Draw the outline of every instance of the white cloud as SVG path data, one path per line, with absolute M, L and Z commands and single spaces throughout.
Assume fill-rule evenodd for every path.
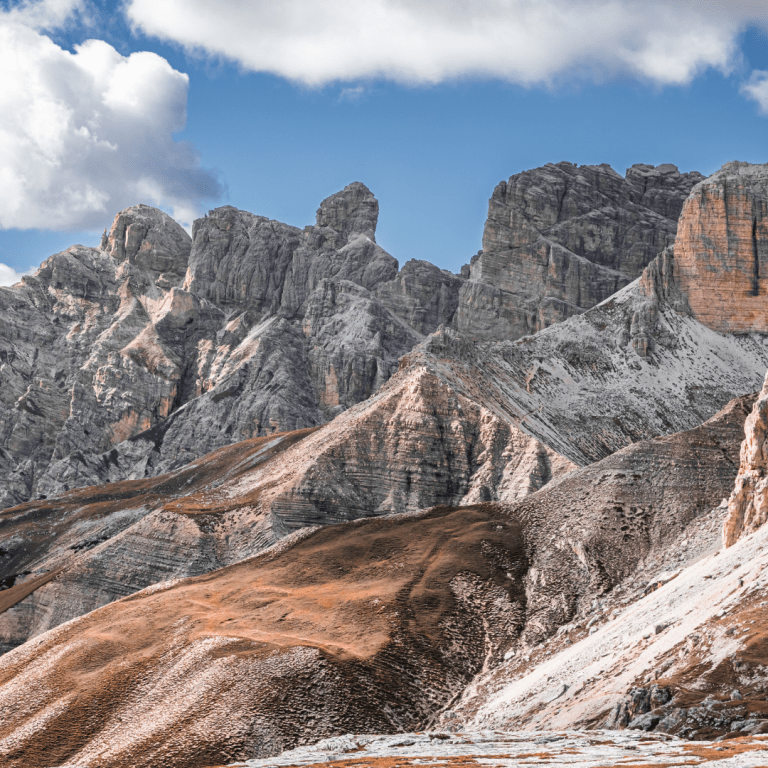
M 0 228 L 92 229 L 104 225 L 120 209 L 141 202 L 172 208 L 175 217 L 186 222 L 198 215 L 202 200 L 218 197 L 221 189 L 213 175 L 200 169 L 198 156 L 191 144 L 174 141 L 172 134 L 182 129 L 186 121 L 187 75 L 173 69 L 167 61 L 154 53 L 140 52 L 123 56 L 104 41 L 88 40 L 69 53 L 37 30 L 62 24 L 82 6 L 78 0 L 44 0 L 36 3 L 28 2 L 0 14 Z
M 224 4 L 203 0 L 126 0 L 126 12 L 131 23 L 146 33 L 182 44 L 187 48 L 234 60 L 247 69 L 273 73 L 311 86 L 375 76 L 405 83 L 434 83 L 465 76 L 494 77 L 525 84 L 542 84 L 572 73 L 603 78 L 624 74 L 662 84 L 687 83 L 704 68 L 713 67 L 726 71 L 733 64 L 738 33 L 749 23 L 764 23 L 768 17 L 766 0 L 499 0 L 280 0 L 230 0 Z
M 23 275 L 31 273 L 29 271 L 22 273 L 17 272 L 11 267 L 3 263 L 0 263 L 0 286 L 11 286 L 20 281 Z
M 755 70 L 748 81 L 742 85 L 741 92 L 744 95 L 758 103 L 760 110 L 762 114 L 768 115 L 768 71 L 760 70 Z
M 58 29 L 70 21 L 75 14 L 84 12 L 85 8 L 84 0 L 25 0 L 3 13 L 3 17 L 6 23 L 20 24 L 38 30 L 46 30 Z

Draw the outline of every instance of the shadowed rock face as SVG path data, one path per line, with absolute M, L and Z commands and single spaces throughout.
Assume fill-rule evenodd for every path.
M 678 217 L 691 188 L 704 177 L 697 173 L 681 174 L 674 165 L 634 165 L 623 178 L 607 165 L 579 167 L 563 162 L 519 174 L 497 186 L 491 199 L 483 239 L 483 250 L 473 259 L 469 281 L 463 287 L 454 327 L 482 339 L 513 339 L 527 335 L 590 308 L 634 280 L 659 253 L 674 241 Z
M 0 507 L 86 485 L 156 475 L 239 440 L 318 425 L 373 394 L 395 372 L 399 358 L 453 316 L 462 279 L 435 267 L 410 265 L 398 274 L 397 261 L 374 243 L 378 203 L 366 186 L 356 182 L 321 203 L 316 225 L 301 230 L 229 207 L 219 208 L 194 224 L 192 238 L 163 212 L 138 205 L 118 214 L 98 249 L 76 246 L 47 260 L 35 275 L 0 293 Z
M 754 165 L 733 161 L 697 186 L 685 204 L 680 220 L 678 240 L 675 245 L 676 279 L 686 296 L 693 315 L 706 325 L 722 332 L 768 331 L 768 165 Z

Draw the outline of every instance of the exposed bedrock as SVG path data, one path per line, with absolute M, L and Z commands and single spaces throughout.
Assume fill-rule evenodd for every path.
M 0 659 L 0 745 L 6 764 L 35 768 L 55 760 L 111 766 L 202 766 L 262 755 L 347 732 L 395 732 L 422 727 L 475 679 L 485 679 L 510 658 L 529 651 L 623 580 L 650 552 L 666 553 L 686 524 L 715 505 L 734 480 L 743 422 L 755 397 L 735 401 L 707 423 L 689 432 L 634 444 L 600 462 L 567 475 L 514 505 L 500 502 L 424 511 L 301 531 L 254 558 L 194 579 L 155 586 L 44 634 Z M 170 564 L 172 547 L 208 553 L 209 562 L 235 542 L 256 520 L 248 515 L 271 488 L 254 484 L 259 471 L 244 469 L 271 445 L 265 437 L 238 457 L 233 447 L 153 489 L 145 479 L 145 491 L 176 493 L 189 481 L 191 496 L 180 496 L 154 517 L 154 529 L 144 527 L 146 546 L 163 546 L 167 555 L 154 561 Z M 90 558 L 75 561 L 31 596 L 50 611 L 63 600 L 68 567 L 76 574 L 110 561 L 109 574 L 123 575 L 128 527 L 117 537 L 124 550 L 106 543 L 92 547 Z M 319 451 L 326 425 L 272 458 L 277 476 Z M 466 697 L 451 706 L 468 717 L 478 703 Z M 420 406 L 411 401 L 413 439 L 418 439 Z M 231 483 L 206 487 L 218 473 L 231 472 Z M 160 515 L 176 520 L 174 529 L 159 526 Z M 79 508 L 80 524 L 95 515 Z M 225 516 L 240 524 L 222 529 Z M 135 507 L 142 499 L 137 495 L 125 505 Z M 28 597 L 2 616 L 17 612 Z
M 397 261 L 374 242 L 379 203 L 365 186 L 356 182 L 321 203 L 316 224 L 302 230 L 226 206 L 195 222 L 192 238 L 163 212 L 140 204 L 118 214 L 98 249 L 76 246 L 47 260 L 36 274 L 0 294 L 0 507 L 86 485 L 162 473 L 236 440 L 318 425 L 374 393 L 397 368 L 397 360 L 441 324 L 452 321 L 463 279 L 423 262 L 410 262 L 398 273 Z
M 637 278 L 648 263 L 674 241 L 678 217 L 691 188 L 704 177 L 697 173 L 680 173 L 674 165 L 634 165 L 623 178 L 607 165 L 579 167 L 565 161 L 522 173 L 500 183 L 493 192 L 483 238 L 483 249 L 472 261 L 469 281 L 463 286 L 454 324 L 456 328 L 483 339 L 513 339 L 527 335 L 590 308 Z
M 710 327 L 723 332 L 768 331 L 768 165 L 753 165 L 741 162 L 731 162 L 694 188 L 682 211 L 678 238 L 675 244 L 676 279 L 687 299 L 694 317 Z
M 52 583 L 42 584 L 0 615 L 0 642 L 6 650 L 47 629 L 158 581 L 202 573 L 252 555 L 296 529 L 398 512 L 412 512 L 438 504 L 468 504 L 490 500 L 516 501 L 575 468 L 572 463 L 480 405 L 454 393 L 438 373 L 419 367 L 396 376 L 365 403 L 353 407 L 320 429 L 238 443 L 158 478 L 110 484 L 76 491 L 51 501 L 31 502 L 0 515 L 0 535 L 10 556 L 0 560 L 0 579 L 18 579 L 17 593 L 22 594 L 25 583 L 64 568 Z M 119 479 L 121 456 L 105 455 L 93 469 Z M 199 419 L 189 418 L 179 424 L 193 426 Z M 134 440 L 135 462 L 142 447 Z M 35 520 L 47 533 L 31 525 Z M 83 474 L 89 468 L 78 462 Z
M 745 437 L 741 449 L 739 472 L 729 500 L 728 513 L 723 526 L 723 541 L 726 547 L 732 546 L 739 538 L 749 535 L 768 521 L 768 377 L 759 397 L 745 424 Z

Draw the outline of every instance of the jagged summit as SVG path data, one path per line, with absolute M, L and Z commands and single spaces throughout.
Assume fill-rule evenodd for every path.
M 97 763 L 109 766 L 203 768 L 349 732 L 516 727 L 657 729 L 705 739 L 768 731 L 765 635 L 767 394 L 755 395 L 768 367 L 768 337 L 757 323 L 767 304 L 762 282 L 764 170 L 734 163 L 706 183 L 671 166 L 633 165 L 624 178 L 609 167 L 559 164 L 515 176 L 493 192 L 485 248 L 462 277 L 414 259 L 402 267 L 373 241 L 378 204 L 358 182 L 322 202 L 316 224 L 300 230 L 226 205 L 195 223 L 187 260 L 167 239 L 174 227 L 150 208 L 122 211 L 102 249 L 75 247 L 52 258 L 20 287 L 0 290 L 0 467 L 6 500 L 39 496 L 0 515 L 0 755 L 17 768 Z M 513 329 L 538 325 L 537 333 L 513 339 Z M 358 750 L 354 738 L 330 742 Z M 718 550 L 724 518 L 727 550 Z M 611 285 L 624 287 L 594 304 Z
M 472 262 L 469 282 L 463 287 L 455 323 L 457 329 L 484 339 L 517 338 L 537 331 L 594 306 L 638 277 L 646 265 L 674 240 L 679 212 L 691 188 L 704 177 L 697 173 L 681 174 L 675 166 L 634 165 L 624 178 L 608 165 L 583 166 L 562 162 L 520 173 L 497 185 L 490 200 L 481 253 Z
M 375 234 L 379 210 L 378 202 L 369 189 L 362 182 L 352 182 L 341 191 L 323 200 L 317 212 L 317 227 L 327 227 L 339 233 L 343 244 L 353 236 L 363 234 L 375 241 Z
M 321 202 L 317 225 L 300 229 L 224 205 L 194 223 L 192 238 L 164 212 L 143 204 L 120 211 L 99 248 L 74 247 L 50 258 L 18 287 L 0 290 L 0 506 L 107 480 L 117 467 L 121 478 L 155 474 L 241 439 L 320 424 L 376 391 L 397 368 L 397 359 L 455 314 L 462 279 L 444 270 L 409 265 L 400 273 L 397 260 L 374 243 L 378 204 L 366 186 L 357 182 Z M 117 450 L 111 462 L 101 457 Z

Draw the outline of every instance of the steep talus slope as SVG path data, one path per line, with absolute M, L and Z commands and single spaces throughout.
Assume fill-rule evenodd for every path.
M 102 543 L 96 553 L 84 552 L 82 564 L 44 585 L 0 618 L 0 631 L 7 648 L 84 611 L 79 592 L 91 594 L 87 606 L 102 605 L 156 579 L 199 573 L 204 561 L 213 568 L 252 554 L 295 528 L 418 509 L 438 504 L 465 504 L 495 500 L 515 502 L 578 466 L 590 464 L 636 441 L 693 428 L 713 415 L 731 399 L 759 388 L 768 365 L 768 349 L 762 334 L 722 334 L 691 318 L 686 298 L 677 281 L 674 254 L 666 252 L 647 268 L 641 279 L 586 313 L 518 341 L 477 344 L 444 327 L 401 360 L 399 372 L 365 401 L 346 410 L 332 422 L 281 455 L 280 463 L 265 462 L 238 478 L 169 500 L 143 511 L 122 534 Z M 100 456 L 84 456 L 74 464 L 83 481 L 90 470 L 111 481 L 123 480 L 127 467 L 147 466 L 167 448 L 176 454 L 189 445 L 185 459 L 192 459 L 214 416 L 221 431 L 228 418 L 242 423 L 255 390 L 228 378 L 232 390 L 215 389 L 187 403 L 159 425 Z M 367 301 L 365 288 L 349 282 L 324 279 L 304 302 L 303 325 L 330 323 L 337 338 L 369 322 L 358 301 Z M 188 526 L 189 513 L 206 524 L 226 546 L 228 561 L 210 555 L 188 558 L 191 570 L 159 568 L 179 526 Z M 43 553 L 23 567 L 34 579 L 59 567 L 58 560 Z M 120 563 L 114 583 L 92 576 L 91 558 Z M 272 359 L 280 366 L 282 348 L 275 342 Z M 289 321 L 268 318 L 260 327 Z M 275 378 L 276 397 L 283 379 Z M 3 573 L 7 579 L 23 569 Z
M 633 445 L 595 465 L 573 472 L 516 505 L 495 503 L 385 517 L 300 532 L 255 558 L 194 579 L 151 588 L 54 629 L 0 659 L 0 713 L 0 747 L 7 764 L 29 767 L 66 762 L 100 766 L 211 765 L 231 759 L 272 754 L 286 748 L 343 732 L 391 732 L 416 728 L 452 701 L 475 675 L 497 668 L 504 658 L 534 646 L 622 580 L 640 558 L 670 542 L 683 524 L 718 502 L 734 480 L 743 421 L 752 402 L 745 397 L 693 432 Z M 308 452 L 320 429 L 281 455 L 282 464 L 298 449 Z M 634 478 L 633 488 L 622 488 L 621 474 Z
M 247 756 L 266 755 L 341 732 L 413 730 L 433 710 L 453 697 L 488 658 L 502 654 L 508 638 L 518 631 L 524 612 L 524 557 L 518 525 L 490 506 L 457 509 L 439 508 L 425 513 L 323 528 L 242 563 L 202 577 L 147 590 L 78 619 L 3 657 L 0 667 L 0 752 L 4 766 L 32 768 L 67 762 L 85 766 L 208 766 Z
M 606 603 L 587 634 L 584 626 L 566 626 L 567 633 L 554 639 L 529 663 L 507 662 L 468 688 L 463 701 L 450 715 L 457 727 L 576 728 L 609 727 L 671 733 L 694 739 L 729 738 L 768 731 L 768 709 L 766 702 L 768 659 L 765 630 L 768 585 L 765 578 L 768 529 L 764 527 L 727 549 L 716 550 L 682 568 L 664 572 L 663 560 L 647 582 L 646 596 L 637 601 Z
M 633 166 L 624 180 L 606 167 L 577 167 L 561 164 L 521 174 L 492 197 L 484 253 L 460 277 L 423 261 L 411 260 L 402 267 L 374 241 L 379 205 L 369 190 L 357 181 L 321 203 L 315 225 L 300 229 L 224 205 L 194 223 L 192 239 L 163 212 L 138 205 L 119 214 L 98 249 L 76 246 L 49 259 L 38 272 L 12 288 L 0 290 L 0 471 L 0 507 L 89 485 L 159 475 L 237 440 L 318 425 L 375 393 L 396 370 L 399 358 L 444 324 L 486 339 L 515 337 L 589 307 L 629 281 L 674 237 L 674 218 L 697 174 L 680 174 L 673 166 Z M 532 305 L 563 309 L 534 311 L 542 320 L 530 320 Z M 526 320 L 509 330 L 508 313 Z
M 192 239 L 163 212 L 140 205 L 119 213 L 98 249 L 76 246 L 47 260 L 34 276 L 0 292 L 0 507 L 82 486 L 158 475 L 238 440 L 318 425 L 375 392 L 397 369 L 397 359 L 455 314 L 462 278 L 422 262 L 409 262 L 399 273 L 397 261 L 374 242 L 379 203 L 365 186 L 356 182 L 321 203 L 316 224 L 302 230 L 226 206 L 195 222 Z
M 500 419 L 511 422 L 577 464 L 584 465 L 604 457 L 634 441 L 692 428 L 706 420 L 733 398 L 760 389 L 768 363 L 768 337 L 760 333 L 722 334 L 677 311 L 665 295 L 657 293 L 649 277 L 657 273 L 658 264 L 652 264 L 647 275 L 591 310 L 518 341 L 478 344 L 448 329 L 440 330 L 403 359 L 400 366 L 431 367 L 439 372 L 459 394 L 482 403 Z
M 761 397 L 747 427 L 754 448 L 742 450 L 741 483 L 730 502 L 734 546 L 712 556 L 737 471 L 744 423 L 768 367 L 766 336 L 754 325 L 755 305 L 725 328 L 702 314 L 690 275 L 692 247 L 669 247 L 613 297 L 526 338 L 483 342 L 445 326 L 460 319 L 467 283 L 414 261 L 400 271 L 373 240 L 376 202 L 362 185 L 353 185 L 322 204 L 315 227 L 296 230 L 227 207 L 197 222 L 183 283 L 170 284 L 179 266 L 119 286 L 121 332 L 108 349 L 165 375 L 174 393 L 169 410 L 141 432 L 126 421 L 118 443 L 62 459 L 48 471 L 51 494 L 95 478 L 121 482 L 101 489 L 105 500 L 86 490 L 5 511 L 2 559 L 13 560 L 0 601 L 0 633 L 7 649 L 32 638 L 0 659 L 0 718 L 6 717 L 0 748 L 17 766 L 66 761 L 88 765 L 210 765 L 347 731 L 408 729 L 440 717 L 445 725 L 658 727 L 696 735 L 726 733 L 727 714 L 757 716 L 764 675 L 762 635 L 741 631 L 760 618 L 763 521 L 759 493 L 762 447 Z M 594 184 L 613 195 L 617 225 L 587 227 L 594 205 L 531 237 L 551 255 L 558 232 L 571 254 L 588 245 L 598 264 L 610 252 L 639 267 L 664 232 L 687 179 L 670 168 L 643 169 L 645 203 L 627 204 L 615 178 L 603 168 Z M 755 212 L 752 263 L 738 255 L 745 238 L 725 239 L 707 257 L 705 288 L 720 296 L 755 273 L 764 238 Z M 704 197 L 752 200 L 734 207 L 736 232 L 768 169 L 736 166 L 753 180 L 739 192 L 727 167 Z M 727 211 L 699 216 L 696 186 L 680 219 L 692 242 L 731 227 Z M 278 429 L 287 414 L 324 427 L 233 446 L 182 469 L 203 448 Z M 121 394 L 113 368 L 96 367 L 112 398 Z M 121 264 L 108 237 L 93 264 Z M 743 707 L 720 700 L 737 682 L 747 691 Z M 31 418 L 42 399 L 29 397 L 16 407 Z M 416 345 L 391 376 L 398 350 Z M 553 259 L 554 286 L 565 285 Z M 468 506 L 417 511 L 433 504 Z
M 470 685 L 458 710 L 460 719 L 519 727 L 610 726 L 666 731 L 699 738 L 734 735 L 768 728 L 768 710 L 765 706 L 768 660 L 762 628 L 766 588 L 761 576 L 765 568 L 764 457 L 766 391 L 764 387 L 745 423 L 746 439 L 741 447 L 739 472 L 729 496 L 707 514 L 699 505 L 698 520 L 690 520 L 685 508 L 696 499 L 696 487 L 685 489 L 686 500 L 673 497 L 665 535 L 677 539 L 667 549 L 652 547 L 620 586 L 587 613 L 548 642 L 546 652 L 533 653 L 534 672 L 530 672 L 530 654 L 507 663 Z M 648 298 L 631 320 L 644 330 L 637 348 L 647 359 L 661 356 L 660 318 L 671 317 L 669 307 L 685 324 L 736 332 L 741 340 L 763 327 L 755 320 L 768 312 L 766 298 L 751 291 L 767 236 L 759 225 L 767 192 L 768 167 L 730 164 L 694 189 L 682 212 L 678 242 L 648 267 L 639 285 L 620 292 L 617 302 L 633 291 Z M 572 475 L 520 504 L 536 507 L 576 480 Z M 622 553 L 631 560 L 635 519 L 627 519 L 622 529 L 629 538 Z M 659 487 L 664 489 L 680 468 L 678 461 L 660 472 Z M 618 495 L 632 494 L 633 478 L 623 472 Z M 582 472 L 619 460 L 633 445 Z M 726 470 L 729 462 L 719 458 L 709 471 Z M 644 584 L 646 597 L 627 608 Z M 708 466 L 704 456 L 696 456 L 695 466 Z M 719 524 L 727 550 L 720 550 Z
M 57 571 L 56 579 L 41 585 L 0 616 L 0 641 L 6 650 L 50 628 L 153 583 L 175 577 L 195 575 L 249 557 L 296 528 L 424 508 L 439 504 L 463 504 L 492 500 L 517 500 L 574 468 L 573 464 L 472 401 L 455 394 L 438 375 L 421 368 L 396 376 L 366 403 L 355 406 L 318 430 L 270 438 L 266 450 L 249 440 L 159 478 L 120 483 L 72 492 L 52 501 L 32 502 L 0 514 L 0 533 L 7 556 L 0 559 L 0 578 L 11 579 L 22 573 L 21 585 Z
M 623 178 L 607 165 L 579 167 L 565 161 L 521 173 L 497 185 L 490 202 L 481 251 L 472 261 L 469 280 L 462 289 L 454 326 L 459 330 L 487 340 L 512 339 L 529 334 L 590 308 L 634 280 L 657 255 L 674 241 L 678 217 L 691 188 L 704 177 L 697 173 L 681 174 L 675 166 L 634 165 Z

